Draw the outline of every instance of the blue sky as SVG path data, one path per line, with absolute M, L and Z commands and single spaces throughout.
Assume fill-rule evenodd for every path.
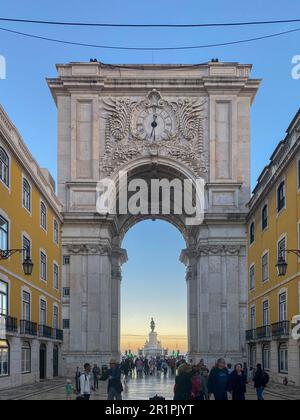
M 32 152 L 42 166 L 47 167 L 56 175 L 56 109 L 44 78 L 56 76 L 55 64 L 73 61 L 85 61 L 93 57 L 108 63 L 201 63 L 216 57 L 223 61 L 235 61 L 254 64 L 252 77 L 264 79 L 252 110 L 252 186 L 267 162 L 278 141 L 284 137 L 286 128 L 299 107 L 300 80 L 296 81 L 291 78 L 292 57 L 300 54 L 300 33 L 264 41 L 227 47 L 188 51 L 156 52 L 143 52 L 99 50 L 53 44 L 42 41 L 26 39 L 0 31 L 0 54 L 7 59 L 7 80 L 0 80 L 0 101 L 22 134 Z M 213 0 L 208 1 L 192 0 L 165 0 L 146 2 L 139 0 L 98 0 L 72 1 L 42 0 L 15 0 L 11 2 L 2 1 L 0 15 L 6 17 L 58 20 L 94 21 L 130 23 L 195 23 L 213 21 L 232 21 L 282 19 L 300 17 L 300 3 L 293 0 L 254 0 L 250 2 Z M 93 43 L 147 46 L 182 45 L 229 41 L 268 34 L 298 27 L 300 24 L 270 26 L 266 27 L 191 29 L 154 29 L 123 29 L 40 27 L 31 25 L 0 23 L 1 27 L 52 37 Z M 141 268 L 150 275 L 153 265 L 143 259 L 143 266 L 139 265 L 139 251 L 136 246 L 142 234 L 149 242 L 149 246 L 155 239 L 156 230 L 144 224 L 128 234 L 128 247 L 138 273 Z M 162 251 L 162 240 L 172 228 L 158 222 L 160 232 L 159 247 Z M 168 250 L 178 257 L 180 239 L 168 243 Z M 166 274 L 170 278 L 177 277 L 179 266 L 170 264 Z M 158 257 L 158 264 L 167 265 L 168 257 L 164 250 Z M 133 276 L 133 271 L 124 269 L 127 277 Z M 139 282 L 135 275 L 136 289 Z M 158 285 L 163 280 L 158 276 Z M 184 281 L 178 283 L 184 288 Z

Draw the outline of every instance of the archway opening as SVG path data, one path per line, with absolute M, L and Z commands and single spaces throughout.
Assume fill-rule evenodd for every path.
M 122 245 L 127 251 L 129 260 L 123 267 L 123 277 L 121 291 L 121 353 L 130 352 L 137 355 L 144 346 L 149 334 L 151 317 L 155 322 L 159 341 L 161 341 L 162 349 L 167 350 L 170 355 L 178 351 L 182 354 L 186 354 L 188 349 L 187 338 L 187 287 L 185 279 L 185 272 L 186 268 L 179 260 L 180 251 L 186 247 L 184 237 L 172 224 L 162 220 L 145 220 L 133 226 L 126 234 Z

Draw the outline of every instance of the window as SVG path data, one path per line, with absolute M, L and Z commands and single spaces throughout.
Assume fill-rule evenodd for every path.
M 58 290 L 59 288 L 59 269 L 58 265 L 54 263 L 53 266 L 53 287 Z
M 0 316 L 7 316 L 8 314 L 8 285 L 7 283 L 0 280 Z
M 31 348 L 29 343 L 28 342 L 24 342 L 22 346 L 21 363 L 21 370 L 23 374 L 30 373 L 31 371 Z
M 28 258 L 30 258 L 31 254 L 31 243 L 29 239 L 27 237 L 23 236 L 23 241 L 22 239 L 23 245 L 23 261 L 24 261 Z
M 47 305 L 46 301 L 41 299 L 40 302 L 40 325 L 45 326 L 46 326 L 47 322 Z
M 0 340 L 0 377 L 7 376 L 9 375 L 9 363 L 10 351 L 8 343 L 6 340 Z
M 63 265 L 70 265 L 70 256 L 63 256 Z
M 47 259 L 46 255 L 42 252 L 40 254 L 40 277 L 43 281 L 47 281 Z
M 255 239 L 255 224 L 253 221 L 250 226 L 250 233 L 249 231 L 250 237 L 250 245 L 254 243 Z
M 63 290 L 63 297 L 70 297 L 70 288 L 68 287 L 64 287 Z
M 265 345 L 264 347 L 263 345 L 263 358 L 262 356 L 263 360 L 263 369 L 266 370 L 270 370 L 271 353 L 271 349 L 269 345 Z
M 281 344 L 279 347 L 279 372 L 282 373 L 288 373 L 288 349 L 286 344 Z
M 278 260 L 282 258 L 285 260 L 286 260 L 286 239 L 284 236 L 278 243 L 278 247 L 277 245 L 278 250 L 277 253 L 278 253 L 277 258 L 278 256 Z
M 287 293 L 285 292 L 279 295 L 279 322 L 283 322 L 287 320 Z
M 46 230 L 47 228 L 47 212 L 46 205 L 42 202 L 41 201 L 40 212 L 40 223 L 42 228 Z
M 54 240 L 55 244 L 59 244 L 59 225 L 57 221 L 57 220 L 54 219 L 54 227 L 53 225 L 54 233 Z
M 0 217 L 0 250 L 7 251 L 9 246 L 8 241 L 8 221 L 1 216 Z
M 31 188 L 29 183 L 24 177 L 23 179 L 23 207 L 29 211 L 30 213 L 31 211 Z
M 256 289 L 255 288 L 255 265 L 252 265 L 250 268 L 249 276 L 250 278 L 250 290 Z
M 256 311 L 255 307 L 251 307 L 250 312 L 250 325 L 252 330 L 256 329 Z
M 63 329 L 70 329 L 70 319 L 63 319 Z
M 53 309 L 53 327 L 54 329 L 58 329 L 59 327 L 59 311 L 57 306 L 54 306 Z
M 269 279 L 269 253 L 265 253 L 262 258 L 262 281 L 265 282 Z
M 269 301 L 267 300 L 263 302 L 263 325 L 264 327 L 269 326 Z
M 7 186 L 9 186 L 9 158 L 4 149 L 0 147 L 0 180 Z
M 298 161 L 298 190 L 300 190 L 300 158 Z
M 262 230 L 265 230 L 268 226 L 268 206 L 267 204 L 263 207 L 262 214 Z
M 285 183 L 286 182 L 282 181 L 279 186 L 277 190 L 277 209 L 279 213 L 283 208 L 284 208 L 286 203 L 285 188 Z
M 30 321 L 31 319 L 31 296 L 29 292 L 23 291 L 22 300 L 22 312 L 23 320 L 26 321 Z

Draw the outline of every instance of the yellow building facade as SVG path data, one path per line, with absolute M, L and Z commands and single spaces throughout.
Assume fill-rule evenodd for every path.
M 288 128 L 286 138 L 280 142 L 273 154 L 269 163 L 260 176 L 252 198 L 249 204 L 250 210 L 248 218 L 248 263 L 249 285 L 248 324 L 249 329 L 246 333 L 246 340 L 248 345 L 250 366 L 254 368 L 257 363 L 261 363 L 275 381 L 282 383 L 287 381 L 291 384 L 300 385 L 300 342 L 292 337 L 292 331 L 295 326 L 293 322 L 294 317 L 300 314 L 300 259 L 297 254 L 300 247 L 300 110 Z M 285 275 L 280 275 L 277 265 L 279 261 L 287 265 Z
M 55 194 L 55 184 L 48 171 L 40 168 L 30 153 L 17 130 L 11 122 L 2 107 L 0 107 L 0 319 L 1 323 L 0 338 L 0 389 L 7 388 L 46 379 L 50 379 L 60 374 L 60 356 L 63 337 L 61 321 L 61 248 L 60 237 L 62 221 L 61 214 L 61 206 Z M 26 275 L 23 266 L 25 260 L 33 262 L 32 275 Z

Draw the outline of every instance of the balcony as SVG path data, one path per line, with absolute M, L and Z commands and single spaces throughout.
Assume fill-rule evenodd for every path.
M 21 320 L 20 323 L 20 334 L 23 335 L 36 337 L 37 335 L 37 324 L 30 321 L 25 320 Z
M 18 333 L 18 322 L 17 318 L 13 318 L 13 317 L 8 316 L 4 318 L 6 319 L 5 320 L 6 332 L 11 333 Z
M 63 341 L 63 331 L 59 329 L 53 329 L 53 339 L 59 341 Z
M 272 332 L 272 336 L 275 340 L 276 339 L 288 338 L 290 334 L 290 325 L 289 321 L 281 321 L 283 322 L 276 323 L 271 326 Z
M 246 331 L 246 342 L 252 342 L 256 340 L 256 331 L 257 330 L 254 329 Z
M 45 338 L 48 339 L 53 339 L 53 329 L 50 327 L 43 325 L 39 325 L 39 337 Z
M 256 337 L 257 341 L 261 341 L 270 340 L 271 338 L 271 327 L 268 325 L 256 329 Z

